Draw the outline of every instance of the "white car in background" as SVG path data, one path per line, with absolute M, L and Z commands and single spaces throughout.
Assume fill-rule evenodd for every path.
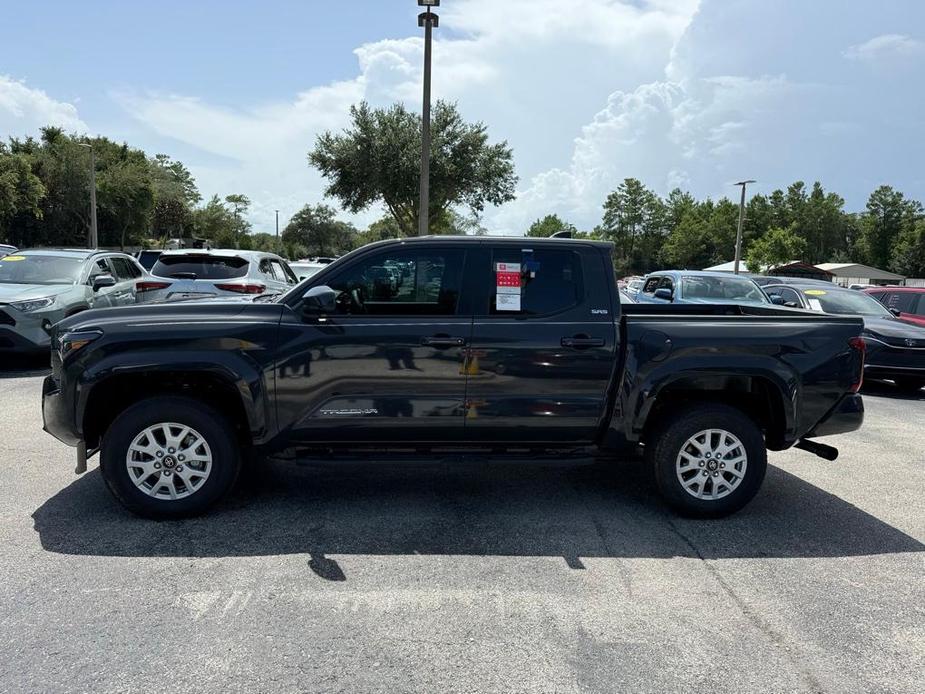
M 163 252 L 151 269 L 150 276 L 136 284 L 136 302 L 141 303 L 229 298 L 233 299 L 248 295 L 252 296 L 284 293 L 300 281 L 285 260 L 275 254 L 255 251 L 185 249 Z
M 326 267 L 328 263 L 322 263 L 315 260 L 302 260 L 290 263 L 290 267 L 297 276 L 300 281 L 310 278 Z

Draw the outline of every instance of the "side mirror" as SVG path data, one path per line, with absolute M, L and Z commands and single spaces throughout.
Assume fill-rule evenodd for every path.
M 772 304 L 779 306 L 786 306 L 786 302 L 780 295 L 776 294 L 769 294 L 768 296 Z
M 315 317 L 336 312 L 336 300 L 337 294 L 334 290 L 327 286 L 322 286 L 310 288 L 303 297 L 302 315 L 306 317 Z
M 890 308 L 889 310 L 894 316 L 899 317 L 901 316 L 901 311 L 898 309 L 894 308 Z
M 801 308 L 800 304 L 799 303 L 790 301 L 792 302 L 785 302 L 784 305 L 791 308 Z
M 672 291 L 666 288 L 659 288 L 655 290 L 654 297 L 658 299 L 669 301 L 673 301 L 673 295 Z
M 116 285 L 116 281 L 110 274 L 102 274 L 94 277 L 92 283 L 92 288 L 94 292 L 97 292 L 104 288 L 112 287 Z

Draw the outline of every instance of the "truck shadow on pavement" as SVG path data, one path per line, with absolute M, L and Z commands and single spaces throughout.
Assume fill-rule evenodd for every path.
M 885 397 L 898 400 L 925 401 L 925 388 L 913 393 L 900 391 L 894 384 L 889 382 L 869 380 L 865 380 L 862 390 L 862 395 L 867 395 Z
M 0 379 L 45 376 L 51 372 L 48 353 L 42 353 L 36 355 L 0 354 Z
M 269 462 L 255 484 L 240 490 L 208 516 L 184 521 L 158 522 L 139 519 L 124 511 L 109 495 L 97 469 L 57 493 L 32 514 L 44 550 L 73 555 L 168 557 L 222 557 L 306 554 L 311 568 L 321 579 L 346 580 L 333 555 L 418 555 L 557 556 L 573 569 L 584 569 L 582 558 L 796 558 L 837 557 L 924 551 L 925 545 L 857 507 L 778 468 L 770 466 L 763 491 L 745 510 L 725 520 L 701 521 L 679 518 L 666 509 L 653 491 L 641 466 L 629 463 L 607 468 L 599 465 L 489 462 L 394 463 L 352 462 L 300 466 Z

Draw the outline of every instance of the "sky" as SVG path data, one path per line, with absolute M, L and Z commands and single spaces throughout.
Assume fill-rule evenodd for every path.
M 508 140 L 519 178 L 517 200 L 486 211 L 482 223 L 493 233 L 521 234 L 536 219 L 554 212 L 581 229 L 591 229 L 601 221 L 603 200 L 626 177 L 637 177 L 662 196 L 678 186 L 702 198 L 736 194 L 731 184 L 746 177 L 759 180 L 752 190 L 766 193 L 797 180 L 816 181 L 846 197 L 848 211 L 861 210 L 874 187 L 887 183 L 925 202 L 925 1 L 902 0 L 443 0 L 434 51 L 434 97 L 455 101 L 466 120 L 485 122 L 492 141 Z M 303 204 L 324 202 L 324 181 L 306 160 L 319 133 L 349 126 L 349 106 L 364 99 L 377 107 L 400 101 L 419 111 L 423 47 L 415 0 L 175 1 L 158 2 L 6 0 L 0 52 L 0 137 L 34 135 L 47 123 L 80 133 L 97 134 L 182 160 L 192 171 L 204 197 L 242 192 L 252 199 L 251 220 L 256 231 L 272 231 L 277 208 L 283 225 Z M 381 208 L 342 218 L 363 226 L 383 214 Z

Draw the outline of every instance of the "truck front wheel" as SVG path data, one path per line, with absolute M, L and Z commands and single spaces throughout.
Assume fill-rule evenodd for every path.
M 669 505 L 683 515 L 706 518 L 722 517 L 740 510 L 756 495 L 763 481 L 767 465 L 767 455 L 763 437 L 759 427 L 739 410 L 719 403 L 694 406 L 671 417 L 646 440 L 646 456 L 653 466 L 658 489 Z
M 121 503 L 132 512 L 145 517 L 159 519 L 188 517 L 202 513 L 228 492 L 235 482 L 240 466 L 240 458 L 233 428 L 222 414 L 206 404 L 188 398 L 172 397 L 155 397 L 136 403 L 117 417 L 104 436 L 101 449 L 101 470 L 108 487 Z

